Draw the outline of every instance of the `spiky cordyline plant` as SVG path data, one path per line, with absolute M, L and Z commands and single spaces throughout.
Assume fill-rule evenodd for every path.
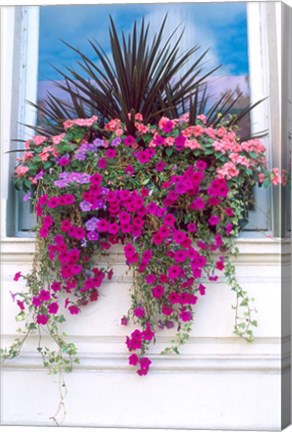
M 108 121 L 117 117 L 127 124 L 128 133 L 134 133 L 134 117 L 137 112 L 141 113 L 146 123 L 156 123 L 162 115 L 172 118 L 176 118 L 184 112 L 190 112 L 190 123 L 194 123 L 197 113 L 207 113 L 207 123 L 216 126 L 219 112 L 224 116 L 229 114 L 241 95 L 229 93 L 222 95 L 212 106 L 208 108 L 207 80 L 220 66 L 214 68 L 204 73 L 203 66 L 208 50 L 199 55 L 200 47 L 196 45 L 179 55 L 180 42 L 184 31 L 180 32 L 175 40 L 178 30 L 178 26 L 165 42 L 163 36 L 167 20 L 167 14 L 155 36 L 150 35 L 149 25 L 143 19 L 139 30 L 135 21 L 132 32 L 126 37 L 123 32 L 120 38 L 111 16 L 109 32 L 112 60 L 96 40 L 88 40 L 96 56 L 97 62 L 93 61 L 79 50 L 65 42 L 67 46 L 78 54 L 80 58 L 78 65 L 83 69 L 83 74 L 76 72 L 72 67 L 67 67 L 67 74 L 54 67 L 63 79 L 54 84 L 60 89 L 67 94 L 69 101 L 64 101 L 49 92 L 44 106 L 32 104 L 42 117 L 42 123 L 34 127 L 37 132 L 48 136 L 52 134 L 61 132 L 64 120 L 70 118 L 84 118 L 95 114 L 99 116 L 101 127 Z M 238 122 L 254 105 L 245 107 L 237 116 L 230 119 L 230 124 Z M 196 59 L 192 61 L 194 54 L 198 55 Z

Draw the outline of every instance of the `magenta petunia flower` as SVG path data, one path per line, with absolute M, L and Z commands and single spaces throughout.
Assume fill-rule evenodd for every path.
M 119 220 L 121 224 L 130 223 L 131 217 L 129 213 L 125 212 L 120 212 L 118 216 L 119 218 Z
M 48 196 L 45 194 L 44 194 L 39 198 L 38 203 L 39 205 L 43 205 L 47 204 L 48 200 Z
M 117 223 L 114 223 L 110 224 L 108 231 L 110 234 L 114 235 L 118 234 L 118 233 L 120 229 L 119 225 Z
M 221 270 L 221 272 L 224 268 L 225 267 L 223 262 L 221 261 L 217 261 L 216 264 L 216 269 Z
M 139 361 L 139 358 L 135 353 L 130 356 L 129 357 L 129 365 L 135 366 L 137 365 Z
M 234 214 L 233 210 L 230 208 L 226 208 L 225 210 L 226 214 L 230 217 L 232 217 Z
M 17 300 L 17 304 L 18 306 L 22 311 L 25 310 L 24 302 L 19 300 Z
M 193 233 L 197 231 L 197 227 L 196 224 L 191 222 L 191 224 L 190 222 L 187 226 L 187 230 L 191 233 Z
M 55 196 L 51 198 L 50 198 L 47 203 L 48 207 L 52 209 L 58 207 L 58 206 L 60 202 L 60 201 L 59 197 Z
M 14 276 L 13 280 L 16 281 L 17 281 L 21 278 L 19 277 L 23 277 L 22 276 L 21 272 L 17 272 Z
M 107 160 L 104 158 L 102 158 L 98 160 L 97 165 L 99 169 L 105 169 L 107 165 Z
M 40 227 L 39 234 L 41 238 L 46 238 L 48 236 L 49 232 L 48 228 L 44 227 L 42 227 L 41 229 Z
M 95 231 L 91 231 L 87 234 L 87 238 L 91 241 L 95 241 L 98 240 L 99 236 L 99 234 Z
M 228 223 L 225 228 L 226 233 L 228 236 L 231 232 L 233 228 L 233 225 L 230 223 Z
M 156 275 L 152 274 L 150 274 L 146 276 L 145 279 L 145 280 L 147 284 L 151 284 L 155 283 L 156 279 Z
M 41 302 L 44 302 L 50 300 L 50 292 L 47 290 L 43 290 L 45 289 L 41 290 L 38 297 Z
M 146 329 L 143 331 L 142 336 L 143 334 L 143 339 L 146 341 L 151 341 L 154 337 L 155 335 L 151 328 L 150 324 L 148 323 L 146 323 Z
M 125 173 L 131 176 L 132 175 L 133 175 L 135 171 L 132 165 L 128 165 L 125 169 Z
M 163 126 L 163 128 L 162 128 L 164 133 L 168 133 L 172 131 L 174 126 L 174 123 L 170 120 L 169 120 L 165 122 Z
M 168 278 L 167 275 L 163 274 L 162 273 L 159 277 L 159 282 L 163 283 L 167 283 L 168 282 Z
M 145 311 L 143 307 L 138 307 L 134 309 L 134 315 L 139 318 L 144 317 L 145 315 Z
M 172 226 L 175 224 L 176 220 L 176 218 L 171 214 L 166 214 L 164 217 L 163 221 L 165 225 Z
M 117 151 L 115 149 L 111 149 L 111 148 L 107 150 L 106 151 L 105 156 L 109 159 L 113 159 L 116 157 Z
M 176 266 L 170 266 L 168 270 L 168 274 L 167 274 L 170 279 L 176 279 L 180 277 L 182 273 L 182 269 L 180 267 Z
M 153 233 L 152 239 L 152 243 L 158 245 L 159 245 L 163 242 L 165 238 L 160 234 L 159 233 L 155 233 L 154 235 Z
M 200 210 L 204 209 L 205 205 L 205 201 L 202 198 L 198 197 L 190 204 L 190 208 L 193 210 Z
M 180 319 L 185 322 L 187 322 L 191 320 L 192 318 L 191 312 L 189 311 L 182 311 L 179 315 Z
M 175 292 L 171 292 L 168 297 L 169 300 L 171 304 L 174 304 L 179 303 L 180 297 L 179 299 L 179 295 Z
M 184 135 L 179 135 L 179 136 L 175 138 L 175 143 L 177 150 L 182 150 L 184 148 L 186 140 L 186 137 L 182 136 Z
M 165 138 L 159 135 L 157 135 L 154 139 L 154 144 L 157 146 L 163 146 L 165 143 Z
M 155 167 L 156 171 L 158 172 L 162 172 L 167 165 L 165 162 L 161 161 L 157 163 Z
M 61 289 L 61 283 L 56 281 L 54 281 L 53 283 L 52 281 L 51 288 L 54 292 L 60 291 Z
M 75 197 L 71 194 L 66 194 L 62 196 L 64 204 L 65 205 L 72 205 L 75 201 Z
M 176 262 L 180 262 L 180 263 L 185 261 L 188 257 L 187 252 L 183 250 L 178 250 L 180 251 L 176 251 L 174 255 L 174 259 Z
M 42 325 L 48 324 L 47 323 L 49 319 L 50 318 L 46 315 L 44 314 L 40 314 L 38 315 L 37 316 L 37 324 Z
M 176 243 L 179 244 L 183 243 L 187 238 L 186 232 L 185 234 L 183 231 L 176 231 L 174 234 L 173 238 Z
M 48 305 L 48 310 L 50 314 L 56 314 L 58 312 L 59 306 L 56 302 L 54 302 Z
M 99 232 L 107 232 L 109 228 L 110 225 L 108 221 L 104 219 L 100 219 L 98 223 L 97 224 L 97 228 Z
M 41 302 L 38 297 L 34 296 L 33 295 L 32 302 L 33 306 L 36 308 L 38 308 L 41 304 Z
M 209 197 L 207 203 L 208 201 L 208 205 L 213 207 L 218 206 L 221 202 L 221 200 L 217 197 Z
M 124 138 L 124 145 L 128 147 L 129 146 L 133 145 L 135 142 L 135 137 L 131 136 L 133 135 L 128 135 L 128 136 Z
M 43 227 L 45 228 L 49 228 L 52 224 L 53 226 L 54 220 L 50 215 L 46 215 L 43 219 Z
M 163 306 L 162 307 L 161 311 L 164 315 L 168 316 L 172 314 L 173 312 L 173 308 L 169 306 L 165 305 Z
M 71 272 L 75 275 L 80 274 L 82 270 L 82 266 L 80 265 L 75 264 L 75 265 L 70 266 L 70 268 Z
M 130 258 L 133 257 L 136 252 L 136 251 L 135 247 L 131 244 L 126 244 L 128 245 L 124 246 L 124 251 L 126 258 Z
M 205 295 L 205 292 L 206 288 L 203 284 L 199 284 L 198 289 L 201 295 Z
M 59 159 L 58 164 L 61 166 L 66 166 L 70 164 L 70 159 L 68 157 L 64 156 L 63 156 Z
M 205 170 L 207 167 L 207 163 L 201 160 L 199 160 L 198 162 L 197 160 L 196 167 L 200 170 Z
M 74 315 L 78 314 L 80 311 L 79 307 L 75 305 L 70 305 L 68 309 L 71 314 Z
M 162 285 L 158 285 L 156 286 L 152 289 L 152 293 L 154 298 L 159 298 L 163 296 L 164 292 L 164 287 Z
M 90 182 L 95 185 L 100 186 L 101 183 L 103 178 L 99 173 L 97 173 L 93 174 L 90 178 Z
M 127 317 L 123 316 L 121 319 L 121 325 L 126 326 L 128 324 L 128 320 Z
M 219 216 L 215 215 L 213 215 L 208 219 L 208 223 L 212 226 L 214 226 L 218 224 L 220 220 Z
M 142 164 L 148 163 L 150 161 L 151 157 L 147 151 L 145 150 L 146 151 L 141 151 L 136 153 L 136 156 L 139 162 Z

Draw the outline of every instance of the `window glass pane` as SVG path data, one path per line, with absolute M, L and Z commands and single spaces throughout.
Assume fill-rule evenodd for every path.
M 135 19 L 140 23 L 143 17 L 150 24 L 150 32 L 154 34 L 160 26 L 166 13 L 168 14 L 167 24 L 165 30 L 165 38 L 169 37 L 178 25 L 185 29 L 180 45 L 180 51 L 184 52 L 189 48 L 197 44 L 201 46 L 201 54 L 204 50 L 209 49 L 205 64 L 206 72 L 216 66 L 221 65 L 220 69 L 213 74 L 209 81 L 210 104 L 228 90 L 243 93 L 234 107 L 234 112 L 239 109 L 248 105 L 250 99 L 248 53 L 247 14 L 247 4 L 242 2 L 236 3 L 148 4 L 94 5 L 40 6 L 40 13 L 39 56 L 38 75 L 38 103 L 43 107 L 49 93 L 66 100 L 66 95 L 54 84 L 62 82 L 62 76 L 55 68 L 65 72 L 68 67 L 76 70 L 88 79 L 78 64 L 79 55 L 63 43 L 65 42 L 81 51 L 93 61 L 97 61 L 95 54 L 87 39 L 95 39 L 110 57 L 109 28 L 111 15 L 119 32 L 128 32 L 132 27 Z M 248 214 L 249 223 L 246 227 L 247 230 L 265 230 L 269 228 L 270 213 L 267 191 L 258 188 L 253 192 L 257 204 L 255 208 L 250 207 Z M 241 136 L 245 137 L 250 135 L 250 125 L 249 118 L 245 117 L 241 123 Z M 25 204 L 27 214 L 31 214 L 31 209 Z M 39 124 L 43 121 L 40 114 Z
M 234 90 L 242 92 L 242 96 L 233 108 L 235 113 L 240 107 L 248 105 L 249 95 L 248 71 L 247 30 L 246 3 L 209 3 L 177 4 L 145 4 L 62 6 L 41 6 L 40 17 L 39 68 L 38 101 L 43 104 L 48 92 L 61 97 L 65 95 L 53 84 L 52 80 L 59 81 L 63 78 L 52 66 L 64 71 L 66 67 L 73 67 L 82 73 L 82 69 L 77 65 L 79 57 L 77 53 L 67 47 L 62 40 L 79 49 L 92 60 L 96 61 L 94 52 L 87 40 L 94 38 L 104 49 L 106 53 L 110 54 L 109 33 L 109 16 L 111 15 L 119 31 L 129 32 L 135 19 L 139 22 L 144 16 L 146 21 L 150 23 L 151 32 L 155 33 L 168 12 L 168 18 L 165 30 L 165 39 L 169 36 L 178 25 L 185 28 L 184 36 L 180 44 L 181 53 L 192 46 L 199 44 L 202 48 L 201 52 L 206 49 L 210 49 L 206 59 L 206 71 L 219 65 L 223 66 L 211 77 L 209 85 L 210 103 L 227 90 Z M 241 135 L 246 137 L 249 133 L 249 120 L 247 116 L 241 123 L 242 130 Z

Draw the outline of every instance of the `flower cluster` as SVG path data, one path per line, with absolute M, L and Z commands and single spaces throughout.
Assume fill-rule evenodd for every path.
M 189 124 L 187 115 L 171 120 L 163 116 L 157 125 L 144 124 L 142 116 L 136 113 L 136 135 L 129 135 L 124 124 L 118 119 L 111 120 L 102 130 L 99 126 L 98 118 L 69 120 L 64 123 L 64 133 L 49 138 L 38 136 L 26 142 L 26 149 L 15 170 L 16 187 L 27 192 L 26 199 L 32 194 L 38 219 L 37 235 L 39 265 L 33 276 L 26 277 L 29 290 L 17 301 L 24 317 L 33 316 L 33 326 L 43 326 L 62 321 L 60 303 L 73 315 L 79 314 L 84 305 L 98 300 L 100 287 L 105 277 L 112 279 L 113 271 L 110 267 L 100 268 L 95 263 L 95 254 L 106 254 L 117 242 L 122 244 L 126 262 L 134 271 L 134 283 L 131 308 L 122 319 L 123 326 L 131 319 L 137 326 L 126 339 L 130 365 L 135 366 L 139 375 L 146 375 L 152 362 L 145 355 L 150 343 L 154 343 L 157 330 L 177 326 L 178 332 L 189 333 L 194 314 L 194 306 L 206 292 L 205 280 L 216 281 L 222 272 L 230 273 L 229 257 L 234 247 L 233 241 L 238 232 L 244 204 L 243 190 L 250 189 L 255 182 L 277 185 L 283 180 L 276 168 L 268 171 L 264 147 L 258 139 L 240 142 L 234 130 L 222 124 L 215 128 L 207 126 L 204 115 L 197 116 L 195 124 Z M 247 324 L 241 324 L 236 333 L 251 339 L 250 319 Z M 171 351 L 178 352 L 175 343 Z

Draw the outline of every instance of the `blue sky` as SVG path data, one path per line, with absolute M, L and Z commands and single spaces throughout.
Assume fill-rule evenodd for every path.
M 94 54 L 86 39 L 94 37 L 106 51 L 109 51 L 109 38 L 108 34 L 109 16 L 111 14 L 119 31 L 129 32 L 136 18 L 139 22 L 144 16 L 154 34 L 167 11 L 168 13 L 168 23 L 165 33 L 167 37 L 180 22 L 185 26 L 185 31 L 181 46 L 183 50 L 197 44 L 201 45 L 203 49 L 210 48 L 206 67 L 212 67 L 222 63 L 221 75 L 248 75 L 246 12 L 246 4 L 241 2 L 234 3 L 211 3 L 143 4 L 93 5 L 41 6 L 40 29 L 39 80 L 61 79 L 59 75 L 53 69 L 50 64 L 62 69 L 66 66 L 74 66 L 79 57 L 59 40 L 62 39 L 81 50 L 94 60 Z

